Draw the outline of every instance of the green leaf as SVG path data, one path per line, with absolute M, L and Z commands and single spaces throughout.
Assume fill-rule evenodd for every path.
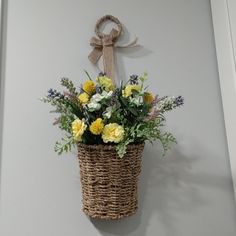
M 135 108 L 129 106 L 129 107 L 126 108 L 135 116 L 138 116 L 138 113 Z
M 55 144 L 54 150 L 59 154 L 57 155 L 61 155 L 64 151 L 65 152 L 71 151 L 71 148 L 75 146 L 76 142 L 72 136 L 66 136 L 66 137 L 61 139 L 61 141 L 57 141 Z
M 92 80 L 91 76 L 89 74 L 85 69 L 84 71 L 89 80 Z

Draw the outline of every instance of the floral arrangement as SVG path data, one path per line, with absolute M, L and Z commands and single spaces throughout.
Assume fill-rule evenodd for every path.
M 86 144 L 91 144 L 116 145 L 116 149 L 119 157 L 123 157 L 126 151 L 127 145 L 131 143 L 138 143 L 148 141 L 152 142 L 156 140 L 160 141 L 164 149 L 164 153 L 169 149 L 171 144 L 176 142 L 175 137 L 170 133 L 161 131 L 161 128 L 165 123 L 164 113 L 184 104 L 183 97 L 165 96 L 164 97 L 154 96 L 145 85 L 147 78 L 147 72 L 140 76 L 132 75 L 126 83 L 122 83 L 116 87 L 112 80 L 103 74 L 100 74 L 94 82 L 86 71 L 87 79 L 78 90 L 71 80 L 64 78 L 61 79 L 61 85 L 67 89 L 62 93 L 52 89 L 49 90 L 47 95 L 41 99 L 43 102 L 51 104 L 56 109 L 51 112 L 59 113 L 59 117 L 56 118 L 54 125 L 58 125 L 61 130 L 64 131 L 64 136 L 61 141 L 57 141 L 55 145 L 55 151 L 59 154 L 70 151 L 73 146 L 78 142 L 82 142 Z

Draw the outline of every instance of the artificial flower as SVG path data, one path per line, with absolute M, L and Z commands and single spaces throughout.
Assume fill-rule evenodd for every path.
M 107 99 L 111 98 L 111 97 L 113 93 L 113 91 L 108 91 L 110 92 L 104 91 L 103 91 L 101 95 L 102 95 L 103 98 Z
M 80 141 L 82 140 L 82 136 L 87 127 L 87 126 L 84 121 L 84 120 L 77 119 L 73 121 L 72 124 L 72 132 L 73 136 L 76 141 Z
M 126 86 L 124 90 L 122 90 L 122 96 L 127 98 L 128 97 L 132 95 L 132 91 L 134 90 L 138 92 L 142 89 L 141 88 L 139 85 L 132 85 L 130 84 Z
M 108 91 L 110 92 L 105 91 L 104 90 L 101 94 L 97 93 L 92 96 L 90 100 L 92 102 L 99 102 L 104 99 L 107 99 L 111 98 L 111 97 L 113 93 L 113 91 Z
M 88 80 L 84 82 L 83 87 L 82 87 L 85 92 L 89 94 L 91 94 L 95 93 L 96 89 L 96 87 L 95 83 L 91 80 Z
M 78 97 L 79 102 L 84 105 L 88 103 L 89 99 L 89 95 L 85 92 L 83 93 L 81 93 Z
M 90 111 L 96 111 L 100 109 L 101 108 L 101 104 L 96 102 L 91 101 L 91 102 L 88 103 L 88 107 Z
M 103 96 L 101 94 L 97 93 L 93 95 L 90 100 L 92 102 L 100 102 L 103 98 Z
M 155 97 L 151 94 L 153 93 L 147 92 L 145 92 L 143 98 L 145 103 L 150 104 L 153 102 L 154 98 Z
M 89 127 L 90 132 L 95 135 L 98 135 L 102 133 L 104 126 L 103 120 L 100 118 L 98 118 L 94 121 L 93 121 Z
M 105 89 L 105 91 L 112 91 L 116 88 L 115 87 L 113 83 L 112 79 L 109 78 L 105 76 L 98 76 L 100 77 L 96 77 L 98 78 L 96 79 L 98 83 L 101 87 Z
M 112 114 L 113 107 L 111 106 L 109 107 L 107 107 L 103 114 L 103 117 L 109 119 L 110 119 L 110 118 Z
M 140 96 L 136 96 L 134 97 L 130 97 L 130 102 L 138 106 L 143 104 L 143 98 Z
M 66 131 L 65 136 L 62 141 L 56 142 L 55 151 L 59 153 L 70 151 L 75 142 L 82 141 L 85 145 L 95 144 L 105 145 L 107 143 L 116 144 L 117 154 L 121 157 L 125 154 L 128 143 L 138 143 L 147 140 L 153 141 L 157 139 L 164 140 L 163 147 L 166 152 L 172 142 L 176 142 L 174 137 L 169 133 L 161 132 L 161 127 L 164 123 L 164 113 L 183 105 L 184 101 L 183 97 L 165 96 L 163 97 L 155 96 L 147 90 L 147 86 L 144 83 L 147 78 L 147 74 L 145 72 L 142 76 L 132 75 L 127 83 L 115 86 L 110 78 L 100 74 L 97 78 L 97 81 L 88 80 L 83 83 L 79 91 L 70 79 L 64 78 L 61 79 L 61 84 L 66 90 L 62 93 L 54 89 L 50 89 L 42 101 L 50 104 L 55 107 L 53 111 L 60 113 L 58 118 L 55 120 L 54 125 L 58 125 L 61 130 Z M 80 118 L 75 120 L 73 117 Z M 86 73 L 89 79 L 91 77 Z
M 106 125 L 105 124 L 102 134 L 102 138 L 104 142 L 104 143 L 113 142 L 118 143 L 123 140 L 125 131 L 124 132 L 124 128 L 116 123 L 110 123 Z

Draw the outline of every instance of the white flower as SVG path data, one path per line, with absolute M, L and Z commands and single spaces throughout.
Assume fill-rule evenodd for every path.
M 110 106 L 109 108 L 108 106 L 103 114 L 103 117 L 109 119 L 111 117 L 112 113 L 112 107 Z
M 99 109 L 101 108 L 101 104 L 96 102 L 91 102 L 87 105 L 90 111 L 100 110 Z
M 110 92 L 104 91 L 103 91 L 101 95 L 102 95 L 103 98 L 108 99 L 112 96 L 113 92 L 114 91 L 108 91 Z
M 138 106 L 142 104 L 143 104 L 143 100 L 141 96 L 134 96 L 136 97 L 131 98 L 133 97 L 130 97 L 130 102 Z
M 104 91 L 100 94 L 98 93 L 93 95 L 90 100 L 90 102 L 95 102 L 97 103 L 104 99 L 109 99 L 112 95 L 113 91 L 108 91 L 110 92 Z
M 103 98 L 103 96 L 102 95 L 97 93 L 98 94 L 94 94 L 91 98 L 90 101 L 93 102 L 100 102 Z

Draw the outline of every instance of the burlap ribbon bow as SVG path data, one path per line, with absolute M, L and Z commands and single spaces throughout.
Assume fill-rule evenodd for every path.
M 94 47 L 93 51 L 90 53 L 88 57 L 91 62 L 92 62 L 95 66 L 102 55 L 103 57 L 103 65 L 104 73 L 115 82 L 114 79 L 115 70 L 114 61 L 114 51 L 115 43 L 119 36 L 121 35 L 122 31 L 122 25 L 118 19 L 113 16 L 109 15 L 106 15 L 98 20 L 95 27 L 95 32 L 98 37 L 99 38 L 93 37 L 91 38 L 90 43 L 91 46 Z M 108 20 L 112 21 L 117 24 L 118 30 L 117 30 L 113 28 L 109 34 L 105 34 L 99 31 L 99 29 L 102 23 L 103 23 Z M 135 40 L 130 43 L 126 45 L 120 46 L 115 46 L 118 47 L 124 48 L 126 47 L 130 47 L 135 45 L 137 41 L 136 37 Z

